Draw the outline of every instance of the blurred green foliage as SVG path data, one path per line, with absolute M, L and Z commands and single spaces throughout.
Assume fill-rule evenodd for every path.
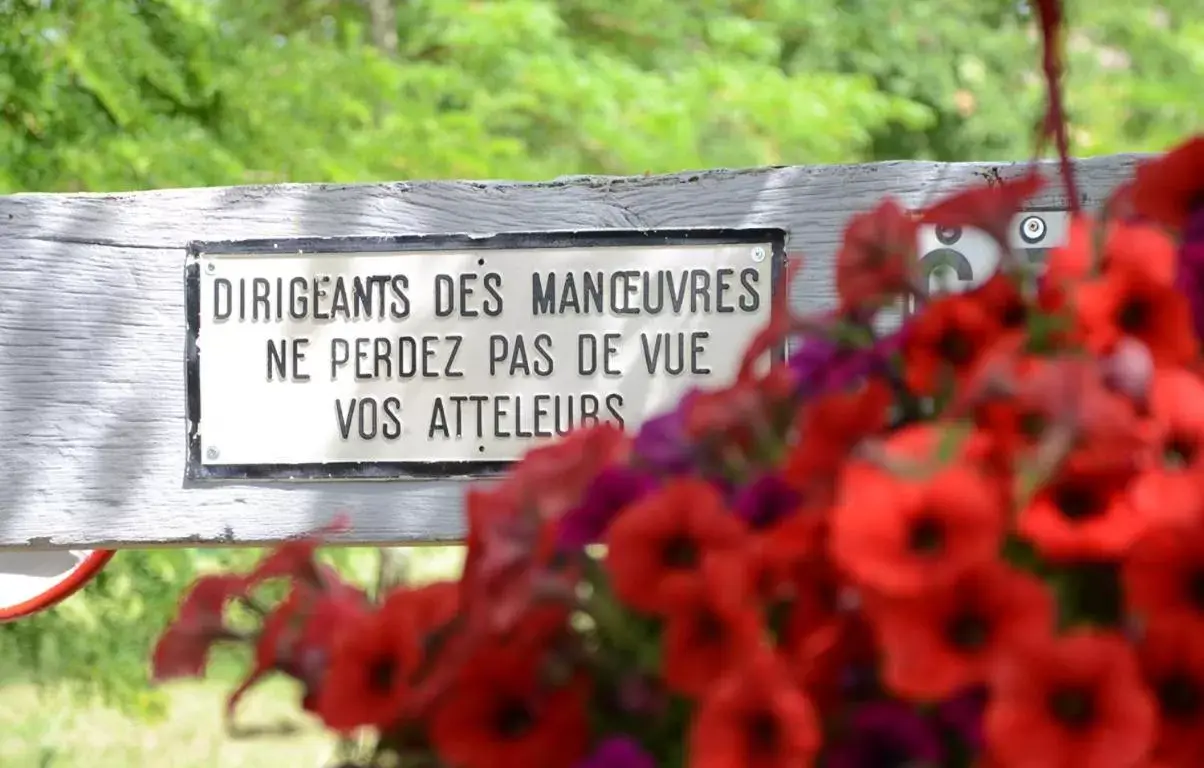
M 437 178 L 540 179 L 582 173 L 627 174 L 721 167 L 852 162 L 882 159 L 1019 159 L 1029 156 L 1042 96 L 1035 33 L 1026 5 L 1011 0 L 384 0 L 0 0 L 0 192 L 102 191 L 231 184 Z M 1122 3 L 1071 0 L 1070 98 L 1076 154 L 1158 150 L 1204 124 L 1204 19 L 1195 0 Z M 81 688 L 152 716 L 162 702 L 146 689 L 146 657 L 185 584 L 200 571 L 248 566 L 257 550 L 166 550 L 122 552 L 87 590 L 48 613 L 0 628 L 0 683 L 17 677 L 78 681 Z M 368 549 L 333 552 L 341 567 L 368 579 L 377 565 Z M 454 570 L 455 551 L 419 550 L 413 560 Z

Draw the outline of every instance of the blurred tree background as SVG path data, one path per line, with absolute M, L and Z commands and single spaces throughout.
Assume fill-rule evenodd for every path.
M 1036 34 L 1026 3 L 1013 0 L 306 0 L 0 0 L 0 193 L 106 191 L 214 185 L 447 178 L 546 179 L 569 174 L 638 174 L 720 167 L 861 162 L 886 159 L 1013 160 L 1028 158 L 1042 97 Z M 1070 0 L 1069 83 L 1076 155 L 1158 150 L 1204 124 L 1204 19 L 1195 0 L 1157 0 L 1131 3 Z M 146 653 L 185 583 L 201 571 L 250 562 L 254 550 L 124 551 L 88 590 L 45 615 L 0 628 L 0 686 L 19 680 L 95 694 L 135 715 L 162 715 L 165 698 L 146 689 Z M 418 550 L 410 561 L 432 572 L 455 572 L 455 550 Z M 362 549 L 333 554 L 348 571 L 371 574 L 375 555 Z

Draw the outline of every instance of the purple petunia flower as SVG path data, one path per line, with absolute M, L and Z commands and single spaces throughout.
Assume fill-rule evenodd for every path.
M 903 345 L 904 328 L 896 332 L 880 339 L 872 347 L 864 348 L 843 347 L 831 340 L 817 336 L 808 337 L 788 358 L 787 364 L 798 382 L 799 392 L 803 397 L 812 397 L 847 388 L 874 372 L 884 368 L 893 354 Z
M 1191 212 L 1186 223 L 1183 238 L 1185 243 L 1204 243 L 1204 202 L 1194 208 Z
M 983 748 L 982 721 L 987 699 L 986 689 L 975 688 L 954 697 L 942 703 L 938 708 L 936 714 L 937 720 L 947 729 L 953 733 L 968 747 L 978 753 Z
M 590 756 L 577 763 L 575 768 L 656 768 L 654 759 L 633 738 L 619 736 L 609 738 L 599 744 Z
M 580 549 L 590 544 L 600 541 L 615 516 L 626 506 L 636 501 L 656 487 L 656 479 L 645 472 L 626 466 L 616 466 L 603 469 L 588 487 L 580 504 L 564 514 L 559 522 L 558 539 L 559 547 L 564 550 Z
M 692 400 L 699 394 L 699 389 L 691 389 L 682 397 L 674 410 L 649 420 L 642 425 L 634 440 L 633 453 L 652 473 L 662 475 L 674 475 L 683 473 L 691 469 L 693 462 L 693 447 L 685 432 L 685 416 Z
M 1184 231 L 1184 238 L 1179 250 L 1175 285 L 1187 298 L 1195 331 L 1198 337 L 1204 338 L 1204 206 L 1199 206 L 1190 216 Z
M 764 528 L 793 512 L 802 500 L 802 496 L 777 473 L 765 473 L 746 485 L 737 492 L 732 504 L 737 515 L 755 529 Z
M 863 705 L 853 714 L 848 735 L 835 745 L 828 754 L 825 764 L 828 768 L 900 768 L 907 766 L 940 765 L 944 757 L 944 749 L 937 731 L 932 724 L 912 708 L 898 702 L 876 702 Z
M 625 714 L 653 717 L 659 717 L 668 702 L 667 695 L 662 685 L 649 675 L 642 673 L 625 675 L 619 682 L 617 689 L 617 704 Z

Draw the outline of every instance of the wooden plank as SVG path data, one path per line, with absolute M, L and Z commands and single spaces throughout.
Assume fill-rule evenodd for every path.
M 347 185 L 294 185 L 149 191 L 129 194 L 19 195 L 0 198 L 0 547 L 88 547 L 257 543 L 301 534 L 344 512 L 352 523 L 348 543 L 449 541 L 462 535 L 461 482 L 436 481 L 197 486 L 185 482 L 183 267 L 186 243 L 195 240 L 356 236 L 621 228 L 782 227 L 791 232 L 790 249 L 806 256 L 791 299 L 803 311 L 832 304 L 832 259 L 847 217 L 889 194 L 915 208 L 965 184 L 1016 174 L 1023 166 L 1010 164 L 895 162 L 865 165 L 717 171 L 634 178 L 571 177 L 544 183 L 429 182 Z M 1075 164 L 1086 206 L 1093 206 L 1130 173 L 1138 155 L 1083 159 Z M 1066 203 L 1055 179 L 1033 208 L 1060 209 Z M 1053 178 L 1054 166 L 1044 162 L 1042 170 Z

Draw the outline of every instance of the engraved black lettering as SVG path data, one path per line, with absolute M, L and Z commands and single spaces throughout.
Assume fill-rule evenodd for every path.
M 289 317 L 294 320 L 302 320 L 307 317 L 309 306 L 309 298 L 308 294 L 309 284 L 304 278 L 296 277 L 289 281 Z
M 459 301 L 459 313 L 461 317 L 476 317 L 480 314 L 476 308 L 470 306 L 471 298 L 475 292 L 473 285 L 478 277 L 475 273 L 463 273 L 459 275 L 458 285 L 459 291 L 458 297 Z
M 338 370 L 350 362 L 350 344 L 346 339 L 340 338 L 335 338 L 331 340 L 330 359 L 331 363 L 330 376 L 332 381 L 337 379 Z
M 582 277 L 582 305 L 585 314 L 596 314 L 601 315 L 605 313 L 604 304 L 604 272 L 599 270 L 595 272 L 583 272 Z
M 731 279 L 735 274 L 735 270 L 731 268 L 718 268 L 716 274 L 715 309 L 716 313 L 726 314 L 735 312 L 735 307 L 731 304 L 727 302 L 728 295 L 732 289 Z
M 346 406 L 342 399 L 337 399 L 335 403 L 336 411 L 336 418 L 340 435 L 343 440 L 349 439 L 357 403 L 357 398 L 351 398 Z
M 362 317 L 367 318 L 373 317 L 373 307 L 375 303 L 373 293 L 373 287 L 380 278 L 376 275 L 363 278 L 354 275 L 352 284 L 353 315 L 358 318 Z
M 658 364 L 662 349 L 662 338 L 660 334 L 653 334 L 651 341 L 648 332 L 641 332 L 641 347 L 648 375 L 653 375 L 656 373 Z
M 609 377 L 620 376 L 621 372 L 615 364 L 614 360 L 618 353 L 618 344 L 622 334 L 616 333 L 607 333 L 603 335 L 603 371 L 604 375 Z
M 373 340 L 373 368 L 374 378 L 378 379 L 382 379 L 382 368 L 384 369 L 383 378 L 387 379 L 392 377 L 392 346 L 387 338 L 379 337 Z
M 694 269 L 690 271 L 691 295 L 691 314 L 705 313 L 711 314 L 711 297 L 710 293 L 711 275 L 707 270 Z
M 488 272 L 483 277 L 483 286 L 487 295 L 482 304 L 482 312 L 489 317 L 496 317 L 501 315 L 503 311 L 503 297 L 501 292 L 502 282 L 502 274 L 495 272 Z
M 267 340 L 267 370 L 266 377 L 268 381 L 272 381 L 274 377 L 280 380 L 287 379 L 285 353 L 287 340 L 281 340 L 278 346 L 274 339 Z
M 745 292 L 738 298 L 738 305 L 741 311 L 748 313 L 756 312 L 759 308 L 761 299 L 758 288 L 760 273 L 755 268 L 746 268 L 740 271 L 740 283 Z
M 508 395 L 497 395 L 494 399 L 493 404 L 494 416 L 493 423 L 494 437 L 498 439 L 508 438 L 512 436 L 509 430 L 503 429 L 502 425 L 502 421 L 510 415 L 507 407 L 512 397 Z
M 623 399 L 622 395 L 618 393 L 611 393 L 606 396 L 605 400 L 606 408 L 610 415 L 611 419 L 621 428 L 625 426 L 625 421 L 622 415 Z
M 556 276 L 555 272 L 548 272 L 546 276 L 546 282 L 541 279 L 541 275 L 537 272 L 532 274 L 532 312 L 533 316 L 555 314 Z
M 489 341 L 489 373 L 491 377 L 496 376 L 498 365 L 508 360 L 509 348 L 509 342 L 507 337 L 501 334 L 491 334 Z
M 478 438 L 484 437 L 485 433 L 485 424 L 484 417 L 485 405 L 489 398 L 487 395 L 473 395 L 468 397 L 468 400 L 475 405 L 476 415 L 476 433 Z
M 313 319 L 326 320 L 332 319 L 329 311 L 321 306 L 322 299 L 326 298 L 329 294 L 327 287 L 331 279 L 329 275 L 319 275 L 314 278 L 313 285 L 313 294 L 312 315 Z
M 524 398 L 520 396 L 514 396 L 514 436 L 520 438 L 528 438 L 532 437 L 534 433 L 531 429 L 525 429 L 523 426 L 523 408 Z
M 402 407 L 400 399 L 394 396 L 388 396 L 383 400 L 382 407 L 384 415 L 384 422 L 381 427 L 381 433 L 384 438 L 391 441 L 400 438 L 403 430 L 401 417 Z
M 410 301 L 408 296 L 409 281 L 407 275 L 394 275 L 389 281 L 389 288 L 392 299 L 389 314 L 394 319 L 404 319 L 410 315 Z
M 540 333 L 533 338 L 533 346 L 536 356 L 532 365 L 535 375 L 541 377 L 551 376 L 554 371 L 554 360 L 552 356 L 552 339 L 550 335 L 545 333 Z
M 558 395 L 553 397 L 553 404 L 555 428 L 557 435 L 564 436 L 568 434 L 573 430 L 575 421 L 574 406 L 574 397 L 572 394 L 562 397 Z M 562 415 L 562 401 L 564 406 Z
M 379 413 L 377 401 L 371 397 L 361 399 L 359 403 L 357 424 L 358 428 L 358 433 L 361 439 L 367 441 L 375 438 L 378 432 L 379 418 Z
M 512 353 L 510 357 L 509 375 L 512 377 L 520 373 L 524 376 L 531 376 L 531 371 L 524 337 L 520 334 L 516 334 L 514 338 Z
M 684 271 L 680 273 L 680 282 L 676 283 L 674 274 L 670 272 L 666 274 L 666 279 L 668 286 L 669 299 L 673 314 L 681 314 L 684 307 L 685 298 L 687 291 L 688 273 Z
M 690 340 L 690 370 L 693 375 L 710 375 L 711 369 L 702 363 L 702 358 L 706 350 L 705 343 L 709 338 L 709 332 L 705 331 L 696 331 L 691 333 Z
M 444 378 L 463 378 L 464 372 L 459 369 L 454 367 L 463 339 L 463 335 L 453 334 L 448 334 L 445 338 L 450 344 L 450 350 L 443 371 Z
M 338 276 L 333 280 L 332 295 L 332 299 L 330 312 L 332 317 L 341 317 L 344 319 L 351 319 L 351 314 L 350 301 L 346 284 L 346 279 L 342 276 Z
M 425 378 L 438 378 L 440 374 L 437 362 L 434 360 L 437 352 L 436 345 L 440 340 L 440 336 L 430 335 L 424 335 L 421 340 L 422 348 L 422 376 Z
M 544 421 L 550 416 L 549 407 L 549 403 L 554 396 L 546 394 L 536 394 L 533 399 L 533 409 L 534 413 L 533 422 L 533 432 L 535 436 L 543 438 L 554 436 L 555 425 L 548 426 Z
M 571 309 L 573 314 L 580 314 L 581 310 L 580 300 L 575 278 L 572 272 L 565 273 L 558 312 L 563 315 L 566 311 Z
M 664 283 L 666 274 L 664 270 L 660 270 L 655 273 L 655 281 L 651 272 L 644 272 L 642 276 L 643 290 L 643 310 L 649 314 L 657 314 L 661 312 L 664 306 L 664 298 L 665 290 Z M 652 299 L 654 284 L 656 291 L 655 304 Z
M 593 376 L 597 372 L 598 362 L 598 338 L 591 333 L 585 332 L 578 335 L 577 349 L 578 375 L 585 377 Z
M 370 363 L 371 358 L 372 344 L 373 340 L 369 338 L 361 337 L 354 340 L 355 353 L 354 378 L 358 380 L 369 380 L 375 377 Z
M 292 378 L 295 381 L 309 381 L 311 376 L 307 373 L 302 371 L 301 368 L 306 358 L 306 349 L 309 344 L 309 338 L 296 338 L 292 342 L 292 352 L 291 356 Z
M 580 426 L 585 427 L 596 425 L 599 421 L 600 403 L 596 395 L 586 393 L 580 396 Z
M 413 336 L 403 336 L 398 338 L 397 343 L 398 371 L 398 378 L 407 379 L 418 375 L 418 344 Z
M 434 438 L 438 433 L 445 439 L 451 438 L 447 422 L 447 417 L 442 397 L 437 396 L 433 404 L 430 421 L 428 427 L 428 439 Z
M 271 317 L 271 311 L 269 299 L 270 291 L 270 282 L 265 278 L 257 277 L 252 279 L 252 321 L 259 321 L 262 315 L 262 320 L 269 320 Z
M 450 275 L 439 273 L 434 277 L 434 291 L 435 303 L 434 312 L 437 317 L 449 317 L 455 310 L 455 297 L 456 285 L 454 280 Z
M 232 298 L 233 292 L 231 282 L 225 278 L 218 277 L 213 280 L 213 319 L 218 321 L 230 319 L 232 312 Z

